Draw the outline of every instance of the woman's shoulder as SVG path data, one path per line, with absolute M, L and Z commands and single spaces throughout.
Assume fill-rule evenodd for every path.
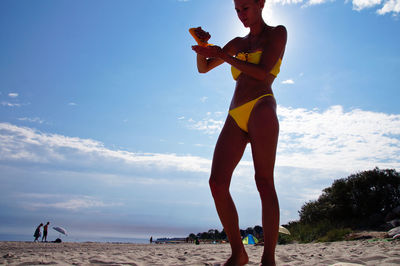
M 270 43 L 271 41 L 274 43 L 280 43 L 285 44 L 287 39 L 287 32 L 286 27 L 282 25 L 277 25 L 279 26 L 270 27 L 270 29 L 269 34 L 266 34 L 265 39 L 264 39 L 266 43 Z
M 245 37 L 236 37 L 230 41 L 225 45 L 224 49 L 232 55 L 238 54 L 236 53 L 241 50 L 241 46 L 243 46 L 243 41 Z
M 242 43 L 247 37 L 247 35 L 243 37 L 236 37 L 229 42 L 230 43 L 234 46 L 238 46 L 242 44 Z
M 287 32 L 286 27 L 282 25 L 278 25 L 278 26 L 273 27 L 272 31 L 275 36 L 281 36 L 286 38 L 287 34 Z
M 273 29 L 276 31 L 286 31 L 286 27 L 283 25 L 276 25 L 278 26 L 274 26 Z

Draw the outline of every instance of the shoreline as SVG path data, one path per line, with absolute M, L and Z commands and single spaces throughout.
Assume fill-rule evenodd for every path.
M 229 244 L 162 244 L 109 243 L 99 242 L 67 242 L 57 243 L 45 242 L 41 243 L 12 241 L 8 242 L 2 241 L 0 245 L 0 263 L 12 265 L 33 265 L 42 264 L 55 265 L 59 264 L 78 265 L 98 264 L 111 265 L 220 265 L 230 256 L 230 248 Z M 278 245 L 276 249 L 276 259 L 278 265 L 332 265 L 336 263 L 352 263 L 364 265 L 400 265 L 400 241 L 386 241 L 378 239 L 373 241 L 369 240 L 361 240 L 334 242 Z M 258 265 L 263 250 L 263 246 L 246 245 L 245 247 L 250 259 L 249 265 Z

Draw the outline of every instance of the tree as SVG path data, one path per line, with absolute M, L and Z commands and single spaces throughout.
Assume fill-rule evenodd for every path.
M 263 237 L 263 228 L 261 226 L 257 225 L 253 228 L 253 232 L 254 231 L 256 237 L 259 239 L 262 239 Z
M 210 238 L 215 240 L 220 238 L 220 234 L 218 230 L 216 229 L 210 229 L 208 232 L 208 234 Z
M 311 201 L 302 206 L 299 212 L 301 224 L 316 224 L 325 220 L 336 226 L 345 227 L 349 227 L 355 229 L 376 228 L 385 222 L 385 217 L 396 207 L 400 205 L 400 174 L 394 170 L 390 169 L 382 170 L 376 168 L 369 171 L 365 171 L 351 175 L 347 178 L 335 180 L 331 187 L 325 188 L 321 196 L 315 201 Z
M 248 227 L 245 231 L 246 236 L 247 235 L 250 234 L 254 235 L 254 231 L 252 227 Z
M 225 240 L 227 239 L 227 236 L 225 230 L 223 229 L 220 234 L 220 238 L 218 239 Z

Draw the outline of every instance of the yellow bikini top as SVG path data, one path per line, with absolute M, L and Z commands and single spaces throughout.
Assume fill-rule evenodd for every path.
M 259 64 L 261 58 L 262 52 L 263 51 L 257 51 L 255 52 L 249 53 L 241 52 L 236 55 L 236 58 L 240 60 L 256 64 Z M 270 72 L 270 74 L 274 75 L 275 77 L 279 74 L 282 61 L 280 57 L 277 62 Z M 237 79 L 241 73 L 241 71 L 236 68 L 232 66 L 231 69 L 232 75 L 234 80 L 238 80 Z

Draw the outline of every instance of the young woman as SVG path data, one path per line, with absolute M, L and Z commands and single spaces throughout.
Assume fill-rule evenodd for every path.
M 251 144 L 252 153 L 255 171 L 255 179 L 262 203 L 262 222 L 264 234 L 264 250 L 261 260 L 261 265 L 275 265 L 275 247 L 278 239 L 279 221 L 279 206 L 274 184 L 274 168 L 279 128 L 276 112 L 276 105 L 271 86 L 279 71 L 286 45 L 287 33 L 284 26 L 271 27 L 264 22 L 261 14 L 266 0 L 234 0 L 235 9 L 239 18 L 245 27 L 250 28 L 250 32 L 247 36 L 234 38 L 222 48 L 215 46 L 193 46 L 192 48 L 197 54 L 197 65 L 199 73 L 205 73 L 225 62 L 232 66 L 232 74 L 236 82 L 236 87 L 230 106 L 230 110 L 216 145 L 213 158 L 211 174 L 209 183 L 219 217 L 227 235 L 232 249 L 232 256 L 226 261 L 225 265 L 244 265 L 248 263 L 248 257 L 241 240 L 238 222 L 238 215 L 230 194 L 229 189 L 232 173 L 240 160 L 247 144 Z M 210 38 L 210 34 L 197 27 L 196 34 L 199 39 L 206 41 Z

